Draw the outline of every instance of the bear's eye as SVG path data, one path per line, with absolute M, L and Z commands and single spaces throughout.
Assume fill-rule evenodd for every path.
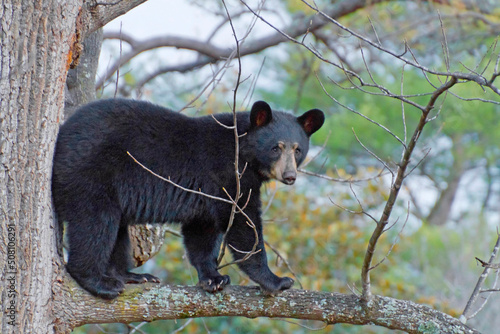
M 295 150 L 295 154 L 300 154 L 301 153 L 301 149 L 300 148 L 296 148 Z
M 280 147 L 278 146 L 276 146 L 272 148 L 271 151 L 273 153 L 279 153 L 280 151 Z

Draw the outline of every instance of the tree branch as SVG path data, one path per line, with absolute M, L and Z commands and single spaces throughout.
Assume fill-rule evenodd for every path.
M 106 32 L 103 37 L 105 39 L 116 39 L 124 41 L 130 45 L 131 49 L 130 51 L 123 55 L 114 63 L 109 67 L 104 75 L 98 79 L 96 86 L 98 89 L 102 87 L 107 80 L 113 76 L 113 75 L 118 69 L 143 52 L 162 47 L 174 47 L 178 49 L 183 49 L 195 51 L 201 55 L 206 56 L 202 58 L 203 64 L 208 64 L 207 59 L 218 60 L 229 57 L 233 51 L 231 48 L 220 48 L 210 43 L 203 41 L 196 40 L 191 38 L 175 36 L 165 36 L 157 37 L 141 41 L 136 40 L 130 35 L 119 32 Z M 190 68 L 193 69 L 199 67 L 197 66 Z
M 468 301 L 464 310 L 461 316 L 460 315 L 460 320 L 464 323 L 474 315 L 469 314 L 471 313 L 471 309 L 478 297 L 482 287 L 489 273 L 492 268 L 491 265 L 497 256 L 500 249 L 500 234 L 498 234 L 497 240 L 492 252 L 489 260 L 486 266 L 484 265 L 486 262 L 479 260 L 476 256 L 476 259 L 480 261 L 485 268 L 480 276 L 472 294 Z M 486 304 L 487 298 L 482 301 Z
M 403 182 L 405 178 L 405 173 L 410 161 L 414 149 L 422 131 L 428 120 L 428 116 L 430 112 L 434 107 L 435 103 L 439 96 L 448 91 L 451 87 L 457 83 L 457 77 L 452 77 L 434 92 L 423 113 L 410 141 L 398 166 L 397 176 L 391 187 L 390 193 L 381 217 L 369 241 L 362 268 L 361 276 L 363 287 L 363 299 L 367 301 L 371 299 L 371 291 L 370 275 L 371 265 L 375 251 L 376 245 L 380 237 L 383 233 L 388 222 Z
M 67 276 L 54 285 L 55 296 L 60 299 L 55 301 L 54 307 L 59 319 L 66 319 L 64 323 L 56 324 L 58 332 L 66 333 L 73 328 L 87 323 L 106 323 L 146 321 L 153 321 L 163 319 L 178 319 L 202 317 L 239 316 L 250 318 L 262 317 L 277 318 L 289 318 L 320 321 L 330 324 L 344 323 L 358 325 L 372 324 L 392 329 L 397 329 L 412 333 L 436 332 L 447 333 L 479 333 L 452 317 L 443 313 L 413 302 L 378 296 L 374 296 L 368 308 L 364 306 L 362 300 L 354 295 L 293 289 L 285 291 L 277 297 L 265 297 L 258 287 L 228 286 L 223 291 L 213 294 L 207 293 L 198 287 L 169 285 L 159 286 L 150 283 L 143 285 L 128 285 L 124 293 L 112 302 L 94 298 L 74 283 L 72 279 Z
M 95 1 L 85 0 L 81 12 L 81 16 L 83 20 L 82 29 L 80 32 L 83 38 L 105 25 L 114 19 L 126 13 L 137 6 L 147 1 L 148 0 L 103 0 Z

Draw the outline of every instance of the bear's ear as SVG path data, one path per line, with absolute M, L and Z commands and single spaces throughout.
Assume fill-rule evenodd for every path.
M 272 119 L 272 112 L 270 106 L 266 102 L 262 101 L 258 101 L 253 104 L 251 111 L 250 116 L 251 129 L 256 128 L 267 125 Z
M 321 110 L 317 109 L 311 109 L 305 113 L 301 116 L 297 118 L 297 120 L 304 130 L 308 136 L 310 136 L 319 129 L 320 129 L 324 122 L 325 118 L 324 114 Z

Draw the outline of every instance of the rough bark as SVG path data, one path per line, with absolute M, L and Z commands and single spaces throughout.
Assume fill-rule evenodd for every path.
M 1 38 L 0 57 L 0 239 L 0 295 L 3 315 L 0 321 L 0 333 L 54 333 L 53 293 L 52 287 L 62 274 L 61 258 L 57 252 L 57 236 L 51 203 L 50 180 L 53 150 L 57 131 L 63 110 L 66 75 L 71 63 L 78 58 L 80 40 L 86 31 L 82 14 L 88 6 L 81 0 L 58 1 L 54 0 L 3 0 L 0 6 Z M 120 9 L 98 16 L 101 26 L 126 8 L 130 9 L 142 1 L 122 1 Z
M 137 267 L 141 266 L 159 252 L 164 242 L 165 237 L 165 233 L 168 228 L 166 224 L 156 224 L 152 225 L 149 224 L 145 225 L 135 225 L 129 226 L 129 231 L 131 243 L 133 263 Z
M 80 106 L 96 99 L 95 80 L 98 66 L 98 62 L 103 38 L 102 29 L 98 29 L 87 37 L 82 44 L 82 48 L 78 59 L 77 64 L 73 64 L 72 68 L 69 69 L 66 81 L 65 103 L 64 118 L 66 119 L 73 114 L 76 109 Z
M 4 1 L 0 8 L 0 19 L 2 23 L 0 95 L 1 128 L 0 133 L 0 208 L 1 233 L 0 254 L 0 282 L 9 284 L 0 286 L 2 311 L 10 316 L 1 318 L 1 333 L 43 333 L 52 332 L 52 284 L 59 259 L 56 249 L 54 222 L 51 204 L 50 181 L 53 147 L 63 104 L 63 87 L 68 66 L 68 59 L 74 38 L 75 22 L 78 12 L 78 1 L 67 1 L 63 7 L 55 1 L 23 0 L 22 2 Z

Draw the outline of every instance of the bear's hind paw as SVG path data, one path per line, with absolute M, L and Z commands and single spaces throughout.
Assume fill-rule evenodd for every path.
M 114 299 L 124 290 L 124 285 L 122 281 L 118 279 L 108 276 L 102 276 L 102 277 L 89 280 L 83 280 L 78 281 L 80 285 L 88 291 L 95 296 L 105 299 L 109 300 Z
M 283 291 L 289 289 L 293 286 L 294 282 L 293 278 L 287 277 L 281 277 L 277 285 L 272 287 L 270 286 L 265 286 L 261 285 L 261 289 L 263 294 L 266 296 L 275 296 L 282 292 Z

